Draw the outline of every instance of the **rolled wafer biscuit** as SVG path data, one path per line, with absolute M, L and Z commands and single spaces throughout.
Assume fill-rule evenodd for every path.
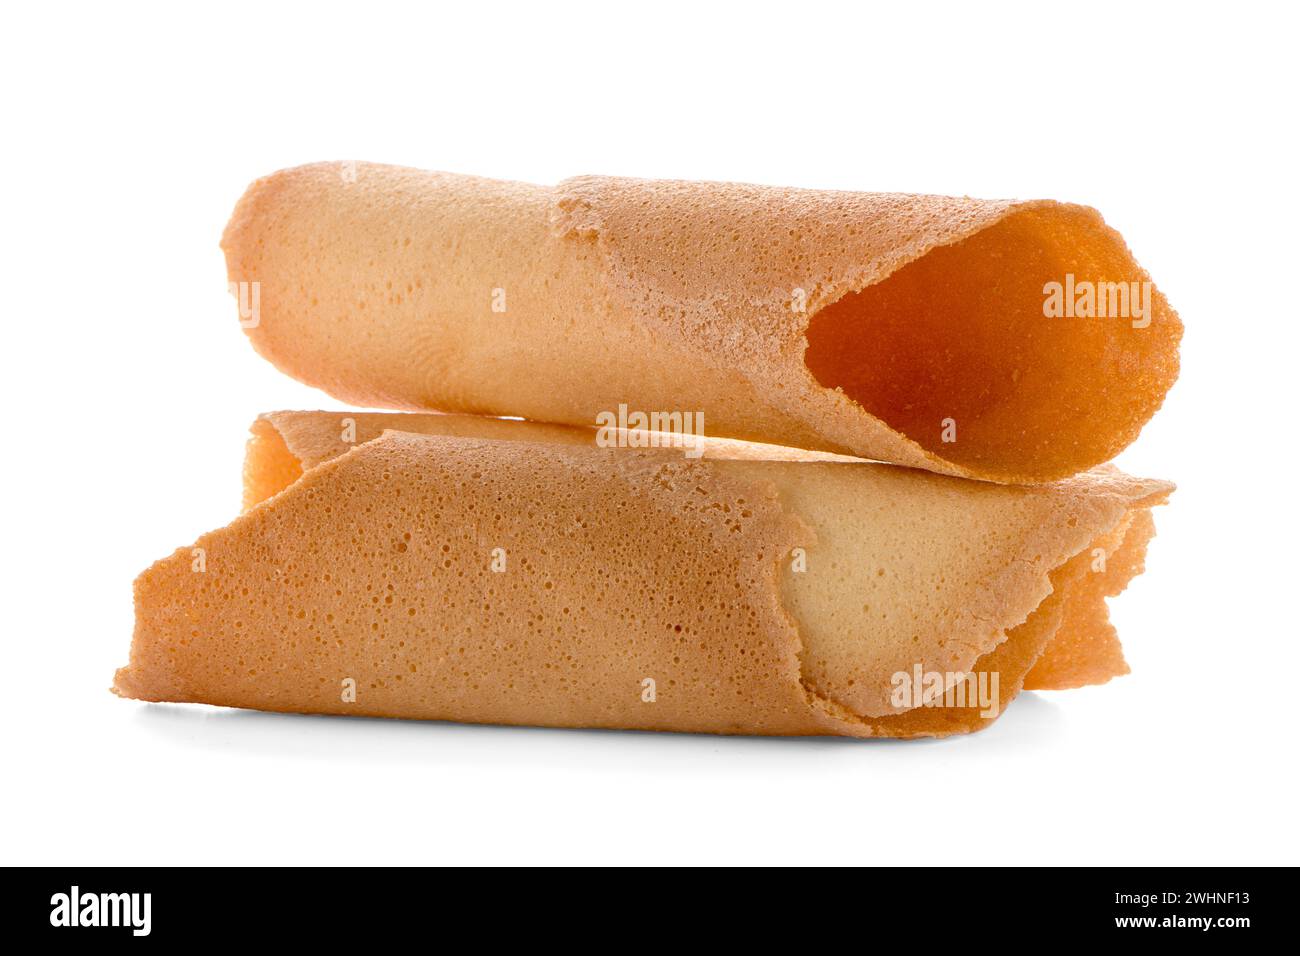
M 1102 595 L 1118 592 L 1139 567 L 1147 535 L 1132 532 L 1172 486 L 1103 470 L 1051 485 L 1011 488 L 866 462 L 798 459 L 811 453 L 709 440 L 700 459 L 676 449 L 593 448 L 593 431 L 449 416 L 367 416 L 345 413 L 273 413 L 255 423 L 246 470 L 249 511 L 156 564 L 136 581 L 137 622 L 129 665 L 117 672 L 115 692 L 143 700 L 200 702 L 266 710 L 522 724 L 736 733 L 913 737 L 967 732 L 988 726 L 1032 676 L 1037 688 L 1104 680 L 1123 665 L 1094 651 L 1110 637 Z M 1054 641 L 1067 632 L 1066 652 L 1053 656 Z
M 222 241 L 246 329 L 256 349 L 285 372 L 351 403 L 369 407 L 466 412 L 584 425 L 624 405 L 635 411 L 678 410 L 703 413 L 707 433 L 841 453 L 974 478 L 1027 484 L 1065 477 L 1110 459 L 1136 437 L 1177 376 L 1181 322 L 1115 232 L 1090 208 L 1058 203 L 800 190 L 741 185 L 580 177 L 549 187 L 363 163 L 300 166 L 256 181 L 238 204 Z

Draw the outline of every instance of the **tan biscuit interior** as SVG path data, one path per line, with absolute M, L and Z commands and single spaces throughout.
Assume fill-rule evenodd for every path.
M 360 406 L 469 412 L 584 425 L 623 402 L 643 410 L 703 411 L 709 434 L 824 450 L 1001 482 L 1041 482 L 1074 474 L 1113 457 L 1136 437 L 1177 376 L 1181 322 L 1157 289 L 1152 293 L 1150 324 L 1140 329 L 1124 318 L 1046 318 L 1043 286 L 1071 274 L 1094 283 L 1148 282 L 1119 235 L 1092 209 L 1064 204 L 586 177 L 547 187 L 362 163 L 310 165 L 255 181 L 239 203 L 223 237 L 230 281 L 260 283 L 260 321 L 247 332 L 258 351 L 291 375 Z
M 1087 640 L 1107 627 L 1101 593 L 1113 593 L 1139 564 L 1120 558 L 1130 517 L 1162 499 L 1171 487 L 1106 471 L 1039 488 L 1006 488 L 862 462 L 781 460 L 806 453 L 715 442 L 698 461 L 677 451 L 590 448 L 590 432 L 444 416 L 348 416 L 344 413 L 274 413 L 255 424 L 246 471 L 247 514 L 196 543 L 206 554 L 206 571 L 194 572 L 192 549 L 181 549 L 140 576 L 131 664 L 118 673 L 116 691 L 142 699 L 196 701 L 264 709 L 518 723 L 770 734 L 935 735 L 979 729 L 990 722 L 973 708 L 898 707 L 890 699 L 890 676 L 915 664 L 944 672 L 998 668 L 1003 704 L 1012 700 L 1036 661 L 1049 661 L 1056 634 L 1073 634 L 1067 656 L 1087 660 L 1092 681 L 1110 676 L 1111 658 L 1095 658 Z M 1117 553 L 1099 590 L 1082 587 L 1097 542 Z M 350 449 L 337 438 L 340 417 L 355 417 L 360 441 L 376 428 L 404 427 Z M 1065 686 L 1079 674 L 1054 664 L 1035 686 Z M 359 686 L 356 703 L 340 701 L 339 682 L 351 676 Z M 493 548 L 505 549 L 507 572 L 490 570 Z M 659 688 L 654 704 L 640 700 L 646 677 Z M 806 570 L 794 571 L 795 549 L 802 549 Z

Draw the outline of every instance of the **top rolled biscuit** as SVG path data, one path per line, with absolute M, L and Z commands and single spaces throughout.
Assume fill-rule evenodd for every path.
M 581 177 L 548 187 L 364 163 L 327 163 L 289 169 L 253 183 L 237 207 L 222 241 L 243 324 L 257 350 L 290 375 L 362 406 L 491 414 L 586 426 L 619 412 L 688 416 L 710 434 L 829 451 L 999 482 L 1037 483 L 1071 475 L 1110 459 L 1135 439 L 1177 377 L 1181 321 L 1114 231 L 1090 208 L 1058 203 L 802 190 L 747 185 Z

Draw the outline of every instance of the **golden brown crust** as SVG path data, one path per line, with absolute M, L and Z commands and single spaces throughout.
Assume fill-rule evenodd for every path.
M 206 570 L 195 572 L 193 549 L 182 549 L 140 576 L 131 664 L 117 675 L 117 692 L 149 700 L 188 700 L 267 709 L 515 723 L 752 733 L 917 736 L 977 730 L 990 722 L 975 709 L 899 706 L 889 698 L 891 675 L 915 665 L 945 672 L 998 668 L 1002 705 L 1008 704 L 1063 622 L 1090 546 L 1122 532 L 1129 515 L 1166 495 L 1170 486 L 1109 472 L 1032 490 L 969 482 L 870 463 L 769 460 L 782 454 L 718 441 L 694 462 L 676 451 L 589 448 L 578 430 L 443 416 L 354 416 L 363 436 L 383 426 L 382 437 L 346 450 L 337 443 L 338 413 L 282 413 L 258 419 L 246 476 L 267 497 L 230 526 L 200 538 Z M 356 703 L 339 700 L 339 681 L 358 681 Z M 656 681 L 656 702 L 640 701 L 644 678 Z M 489 567 L 497 547 L 504 549 L 505 572 Z M 802 549 L 805 570 L 794 571 L 793 549 Z
M 138 624 L 131 665 L 118 676 L 119 691 L 148 700 L 188 700 L 267 709 L 523 724 L 792 734 L 824 732 L 830 722 L 810 710 L 799 685 L 796 635 L 774 596 L 776 561 L 796 537 L 795 528 L 766 490 L 667 455 L 577 452 L 561 447 L 389 433 L 315 469 L 271 501 L 196 543 L 208 552 L 207 572 L 193 573 L 188 550 L 155 565 L 137 583 Z M 597 502 L 612 513 L 637 512 L 634 522 L 603 521 L 592 509 Z M 340 682 L 357 680 L 357 703 L 340 701 Z M 503 548 L 506 572 L 492 572 L 493 548 Z M 656 681 L 656 701 L 641 702 L 645 678 Z
M 656 338 L 700 351 L 740 371 L 754 391 L 799 425 L 773 420 L 756 430 L 745 422 L 712 418 L 722 433 L 842 452 L 961 476 L 1029 483 L 1063 477 L 1108 460 L 1134 440 L 1175 379 L 1181 323 L 1157 290 L 1152 289 L 1151 324 L 1140 329 L 1123 320 L 1048 320 L 1042 313 L 1045 278 L 1149 282 L 1116 232 L 1090 208 L 1047 201 L 1013 202 L 950 197 L 817 191 L 720 183 L 669 182 L 583 177 L 561 183 L 553 226 L 564 236 L 584 238 L 603 250 L 612 297 L 654 330 Z M 943 289 L 964 284 L 967 299 L 987 297 L 986 309 L 963 312 L 964 301 L 939 298 Z M 908 309 L 882 292 L 901 286 L 931 309 Z M 964 382 L 938 359 L 946 354 L 958 366 L 981 369 L 982 377 Z M 957 441 L 944 443 L 941 422 L 951 407 Z M 938 400 L 929 420 L 907 411 L 928 398 Z M 828 381 L 820 381 L 813 363 L 826 363 Z M 907 326 L 881 333 L 894 315 Z M 793 309 L 792 290 L 800 290 L 804 310 Z M 871 289 L 871 310 L 858 300 Z
M 1035 482 L 1070 475 L 1108 459 L 1134 439 L 1177 375 L 1178 317 L 1155 290 L 1150 324 L 1140 329 L 1121 319 L 1046 319 L 1041 314 L 1043 277 L 1147 282 L 1122 241 L 1091 209 L 1048 202 L 1034 203 L 581 177 L 551 188 L 370 164 L 316 165 L 279 172 L 250 186 L 222 238 L 231 281 L 261 282 L 261 322 L 247 331 L 258 350 L 286 372 L 359 405 L 497 414 L 586 426 L 623 401 L 643 410 L 702 410 L 709 433 L 843 453 L 989 480 Z M 947 287 L 964 289 L 955 301 L 926 311 L 917 299 Z M 956 442 L 943 428 L 951 410 Z
M 1138 509 L 1131 513 L 1119 529 L 1083 556 L 1089 569 L 1070 590 L 1068 597 L 1070 611 L 1050 643 L 1026 677 L 1025 688 L 1059 690 L 1103 683 L 1130 672 L 1116 631 L 1109 621 L 1105 599 L 1121 593 L 1130 581 L 1143 571 L 1146 549 L 1156 530 L 1150 510 Z

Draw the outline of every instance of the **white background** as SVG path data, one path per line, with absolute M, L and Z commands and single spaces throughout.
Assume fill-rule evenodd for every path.
M 5 5 L 0 36 L 3 83 L 4 447 L 3 780 L 0 784 L 0 854 L 6 863 L 702 862 L 945 863 L 1296 863 L 1296 515 L 1297 197 L 1295 7 L 1283 6 L 902 4 L 596 4 L 578 7 L 366 3 L 159 5 Z M 126 661 L 132 625 L 131 578 L 150 563 L 237 513 L 246 425 L 263 409 L 337 407 L 334 401 L 277 373 L 251 351 L 239 329 L 217 241 L 234 201 L 255 176 L 311 160 L 352 158 L 544 182 L 586 172 L 873 190 L 1058 198 L 1096 205 L 1126 239 L 1186 321 L 1182 378 L 1121 466 L 1179 482 L 1142 576 L 1112 607 L 1134 674 L 1097 689 L 1024 695 L 988 733 L 931 743 L 740 739 L 292 717 L 121 701 L 107 692 L 114 668 Z

